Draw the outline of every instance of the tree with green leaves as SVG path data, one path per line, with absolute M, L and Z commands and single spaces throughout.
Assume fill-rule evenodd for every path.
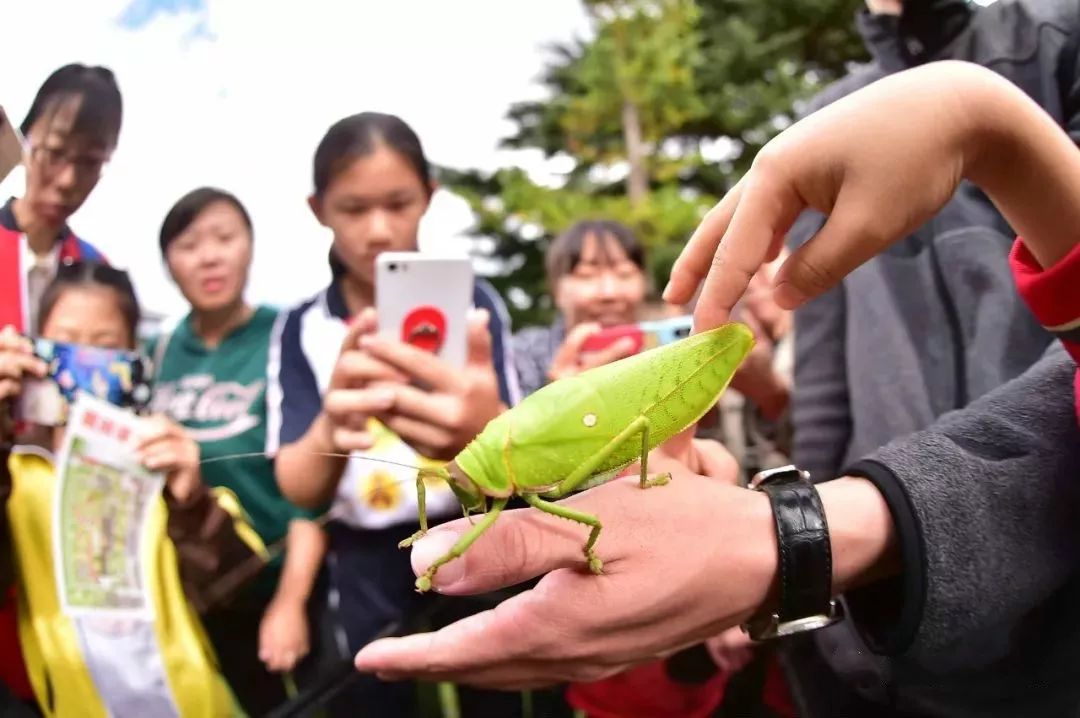
M 516 327 L 550 321 L 553 311 L 543 275 L 543 253 L 550 238 L 577 220 L 602 217 L 624 222 L 636 230 L 650 249 L 650 264 L 655 283 L 662 288 L 675 256 L 702 216 L 741 176 L 760 147 L 790 122 L 797 103 L 846 71 L 848 64 L 866 57 L 852 21 L 860 0 L 794 0 L 780 4 L 740 0 L 584 0 L 593 25 L 593 36 L 554 46 L 540 79 L 550 95 L 542 101 L 516 103 L 507 113 L 517 130 L 501 142 L 505 148 L 540 149 L 546 157 L 568 157 L 574 162 L 561 187 L 540 186 L 519 168 L 504 168 L 488 175 L 474 170 L 442 170 L 442 183 L 469 203 L 477 219 L 471 232 L 503 269 L 490 279 L 507 299 Z

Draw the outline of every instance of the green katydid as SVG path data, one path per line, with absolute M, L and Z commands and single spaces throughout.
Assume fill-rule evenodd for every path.
M 418 469 L 417 481 L 420 530 L 399 545 L 407 547 L 427 532 L 424 477 L 446 479 L 467 513 L 474 511 L 487 513 L 416 581 L 418 592 L 428 591 L 439 567 L 463 554 L 495 521 L 513 495 L 536 509 L 588 526 L 591 530 L 583 549 L 590 571 L 601 573 L 602 563 L 593 550 L 602 527 L 598 518 L 549 501 L 613 478 L 617 473 L 640 458 L 640 484 L 642 488 L 668 483 L 670 474 L 647 478 L 648 452 L 697 422 L 713 406 L 754 344 L 753 333 L 744 324 L 732 323 L 549 384 L 494 419 L 446 467 Z
M 404 549 L 427 532 L 424 478 L 446 480 L 466 512 L 487 513 L 415 582 L 419 592 L 430 590 L 437 568 L 462 555 L 496 520 L 513 495 L 539 510 L 586 525 L 591 529 L 583 550 L 590 570 L 600 574 L 603 565 L 593 550 L 602 526 L 595 517 L 549 501 L 608 481 L 639 458 L 641 488 L 666 484 L 670 475 L 647 478 L 648 452 L 697 422 L 715 403 L 754 344 L 753 332 L 744 324 L 732 323 L 549 384 L 491 421 L 450 463 L 436 468 L 418 468 L 374 456 L 357 458 L 416 469 L 420 530 L 400 544 Z M 264 454 L 256 453 L 214 458 L 203 463 Z

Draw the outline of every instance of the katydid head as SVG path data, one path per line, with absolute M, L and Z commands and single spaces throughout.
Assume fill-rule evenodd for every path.
M 471 479 L 455 461 L 451 461 L 445 468 L 448 477 L 448 484 L 463 507 L 468 511 L 482 512 L 486 511 L 485 496 Z

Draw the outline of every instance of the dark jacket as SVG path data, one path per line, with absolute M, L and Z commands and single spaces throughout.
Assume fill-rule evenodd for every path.
M 842 628 L 819 632 L 814 642 L 835 673 L 878 705 L 865 714 L 887 716 L 886 705 L 908 716 L 1065 716 L 1064 707 L 1080 705 L 1080 684 L 1058 681 L 1042 699 L 1028 678 L 1041 670 L 1050 682 L 1057 640 L 1044 631 L 1047 621 L 1065 621 L 1059 607 L 1073 564 L 1074 543 L 1062 533 L 1042 533 L 1072 507 L 1069 493 L 1051 494 L 1061 501 L 1043 501 L 1044 492 L 1060 491 L 1077 466 L 1075 426 L 1067 359 L 1058 358 L 1054 371 L 1008 385 L 994 402 L 978 401 L 962 413 L 963 419 L 941 419 L 1026 372 L 1052 342 L 1018 298 L 1005 258 L 1015 234 L 979 189 L 966 183 L 932 221 L 853 273 L 837 288 L 795 313 L 796 363 L 793 401 L 794 459 L 821 481 L 851 471 L 871 474 L 889 500 L 905 551 L 903 592 L 872 594 L 875 607 L 886 597 L 904 620 L 887 641 L 870 642 L 889 659 L 876 662 Z M 1019 86 L 1080 141 L 1080 5 L 1073 0 L 1002 0 L 984 9 L 955 0 L 906 0 L 903 19 L 860 14 L 858 23 L 875 61 L 834 85 L 809 104 L 808 113 L 894 71 L 936 59 L 965 59 L 995 70 Z M 999 457 L 984 443 L 988 428 L 1003 423 L 1005 407 L 1017 407 L 1007 451 Z M 806 213 L 789 236 L 790 246 L 802 245 L 822 224 L 821 215 Z M 1003 580 L 997 586 L 973 579 L 971 569 L 989 563 Z M 1056 576 L 1046 584 L 1032 575 L 1052 564 Z M 886 445 L 874 464 L 855 463 Z M 863 715 L 849 710 L 830 707 L 824 715 Z M 1050 421 L 1065 422 L 1047 433 L 1041 430 Z M 973 516 L 973 501 L 984 511 Z

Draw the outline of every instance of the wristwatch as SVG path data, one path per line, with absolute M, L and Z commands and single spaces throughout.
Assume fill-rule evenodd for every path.
M 759 472 L 749 483 L 749 489 L 765 492 L 769 497 L 774 516 L 779 553 L 779 600 L 775 611 L 752 618 L 742 629 L 755 641 L 762 641 L 820 629 L 841 620 L 842 612 L 832 596 L 832 564 L 830 540 L 823 507 L 816 489 L 810 480 L 809 473 L 791 465 Z

